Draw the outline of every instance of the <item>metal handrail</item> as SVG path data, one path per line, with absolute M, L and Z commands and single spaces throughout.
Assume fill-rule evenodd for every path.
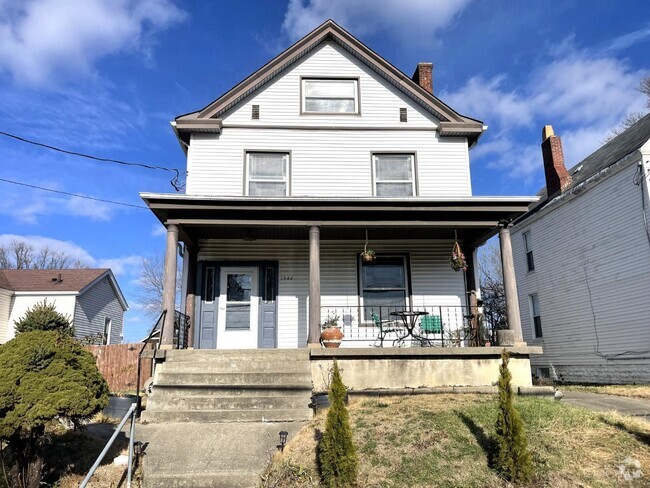
M 163 330 L 164 326 L 164 319 L 166 315 L 167 311 L 163 310 L 160 315 L 158 319 L 145 340 L 143 345 L 138 355 L 137 364 L 136 394 L 137 398 L 137 406 L 136 415 L 139 419 L 141 411 L 141 397 L 140 393 L 141 374 L 141 365 L 142 355 L 153 335 L 157 329 L 160 323 L 159 344 L 162 339 Z
M 128 461 L 127 476 L 127 488 L 131 488 L 134 451 L 135 419 L 137 408 L 137 402 L 133 402 L 120 423 L 102 451 L 86 476 L 79 486 L 79 488 L 85 488 L 103 459 L 106 455 L 121 431 L 128 418 L 131 417 Z

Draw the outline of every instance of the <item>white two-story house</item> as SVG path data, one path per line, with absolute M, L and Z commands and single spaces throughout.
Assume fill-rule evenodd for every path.
M 476 249 L 496 233 L 501 235 L 510 322 L 518 342 L 521 338 L 508 223 L 525 212 L 535 197 L 496 197 L 472 196 L 469 153 L 487 127 L 480 121 L 458 113 L 434 95 L 432 63 L 420 63 L 410 78 L 332 21 L 327 21 L 207 106 L 177 118 L 171 123 L 187 159 L 186 194 L 141 194 L 146 203 L 167 229 L 165 310 L 173 310 L 178 243 L 183 242 L 183 307 L 190 320 L 190 346 L 197 348 L 297 348 L 318 343 L 321 323 L 336 316 L 346 335 L 343 346 L 373 344 L 378 320 L 385 320 L 395 310 L 429 311 L 449 334 L 465 326 L 468 292 L 477 289 L 474 262 Z M 468 271 L 453 271 L 449 260 L 456 240 L 467 258 Z M 172 346 L 172 313 L 166 318 L 161 347 Z M 375 259 L 367 264 L 360 257 L 366 247 L 375 251 Z

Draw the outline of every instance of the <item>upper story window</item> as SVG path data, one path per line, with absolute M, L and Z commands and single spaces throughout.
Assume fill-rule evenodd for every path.
M 246 159 L 246 194 L 250 196 L 287 196 L 289 193 L 289 154 L 285 152 L 248 152 Z
M 412 196 L 416 195 L 415 180 L 415 169 L 414 156 L 411 154 L 373 154 L 373 170 L 374 192 L 375 196 L 386 197 L 399 197 Z
M 531 314 L 533 321 L 533 326 L 534 338 L 541 338 L 543 337 L 540 311 L 538 295 L 536 293 L 529 295 L 530 308 Z
M 527 269 L 529 272 L 534 270 L 535 268 L 533 255 L 532 242 L 530 231 L 522 233 L 523 237 L 526 255 Z
M 359 114 L 359 106 L 358 79 L 302 79 L 302 113 L 337 114 Z

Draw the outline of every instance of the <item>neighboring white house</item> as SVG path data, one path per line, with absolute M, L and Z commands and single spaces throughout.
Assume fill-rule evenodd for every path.
M 650 383 L 650 184 L 650 114 L 569 170 L 565 169 L 560 138 L 552 134 L 551 127 L 545 128 L 542 146 L 547 184 L 540 192 L 541 201 L 513 225 L 512 238 L 524 338 L 531 345 L 543 345 L 544 355 L 531 358 L 532 369 L 537 375 L 567 382 L 602 383 Z
M 186 194 L 141 194 L 144 200 L 167 229 L 167 276 L 164 309 L 173 310 L 177 245 L 183 241 L 183 308 L 191 321 L 190 339 L 196 348 L 295 348 L 318 342 L 319 324 L 336 315 L 346 330 L 345 346 L 374 344 L 377 334 L 373 313 L 381 320 L 389 319 L 391 310 L 421 310 L 438 317 L 449 336 L 466 325 L 467 292 L 477 289 L 473 261 L 476 248 L 498 233 L 508 234 L 507 223 L 524 213 L 535 197 L 472 197 L 469 152 L 486 128 L 481 121 L 459 114 L 433 94 L 433 64 L 420 63 L 411 79 L 332 21 L 326 22 L 206 107 L 177 118 L 171 123 L 187 159 Z M 450 254 L 457 238 L 471 266 L 467 274 L 450 269 Z M 166 319 L 162 345 L 171 345 L 172 313 Z M 366 244 L 377 253 L 373 263 L 365 263 L 360 256 Z M 516 293 L 511 293 L 511 309 L 516 310 Z M 518 326 L 518 311 L 511 324 Z
M 122 338 L 124 312 L 129 309 L 127 303 L 111 270 L 107 269 L 17 270 L 0 269 L 0 344 L 14 338 L 14 324 L 25 315 L 26 311 L 44 300 L 55 305 L 57 310 L 71 319 L 75 330 L 75 337 L 79 339 L 93 338 L 94 342 L 100 342 L 104 344 L 119 344 Z

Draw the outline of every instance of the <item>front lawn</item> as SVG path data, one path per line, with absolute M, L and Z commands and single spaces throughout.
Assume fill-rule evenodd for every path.
M 497 411 L 496 400 L 492 395 L 431 395 L 357 399 L 350 404 L 350 416 L 360 460 L 359 487 L 498 487 L 507 486 L 489 466 Z M 612 414 L 605 415 L 574 407 L 547 398 L 517 397 L 516 403 L 525 422 L 537 477 L 531 486 L 572 487 L 650 486 L 650 424 Z M 319 486 L 315 459 L 316 431 L 324 427 L 324 415 L 320 415 L 288 442 L 284 455 L 277 455 L 263 480 L 262 487 L 304 487 Z M 636 478 L 638 461 L 644 474 Z M 625 481 L 622 472 L 635 479 Z

